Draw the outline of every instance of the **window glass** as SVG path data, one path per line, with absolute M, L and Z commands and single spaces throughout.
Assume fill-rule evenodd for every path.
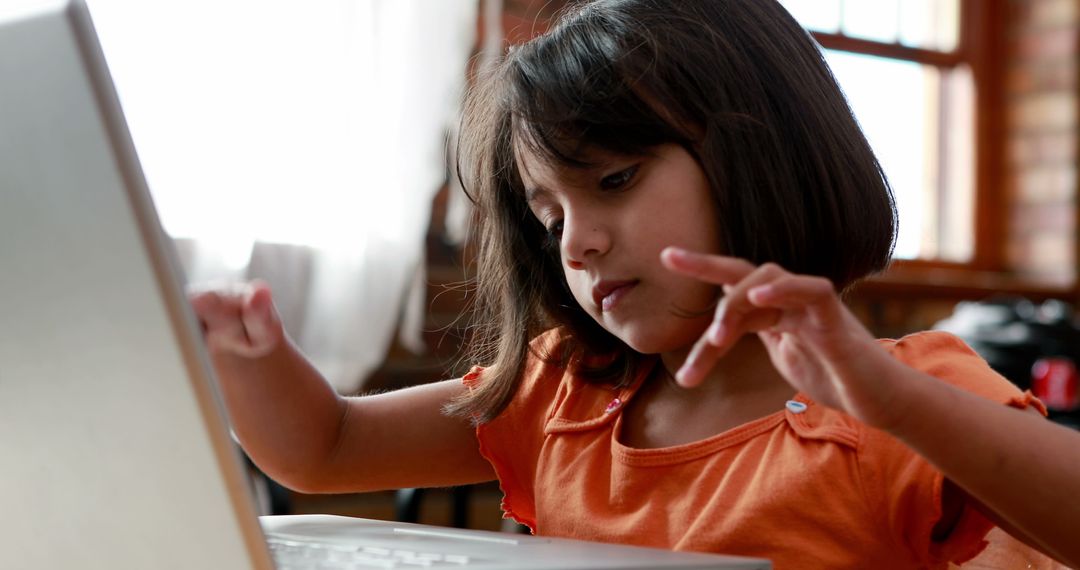
M 826 57 L 894 190 L 900 222 L 895 256 L 899 258 L 935 258 L 962 261 L 971 255 L 971 207 L 971 184 L 973 127 L 970 106 L 961 102 L 971 100 L 970 73 L 963 71 L 942 73 L 938 68 L 913 62 L 828 50 Z
M 793 16 L 827 45 L 845 50 L 825 50 L 826 58 L 894 189 L 900 223 L 895 257 L 909 259 L 933 259 L 963 262 L 971 260 L 974 247 L 974 84 L 968 66 L 941 66 L 928 64 L 925 52 L 895 57 L 897 45 L 946 54 L 957 48 L 959 24 L 959 0 L 780 0 Z
M 842 34 L 849 37 L 885 43 L 898 43 L 906 46 L 936 51 L 951 52 L 957 48 L 959 21 L 959 0 L 781 0 L 781 4 L 808 30 L 831 34 Z
M 903 258 L 917 258 L 920 248 L 920 235 L 924 228 L 927 197 L 924 189 L 933 178 L 933 165 L 928 158 L 936 140 L 937 124 L 929 108 L 926 93 L 937 80 L 937 71 L 915 63 L 842 52 L 826 51 L 827 59 L 844 91 L 855 114 L 894 189 L 900 222 L 896 256 Z
M 959 21 L 959 0 L 903 0 L 900 5 L 898 38 L 902 45 L 937 51 L 950 52 L 957 48 Z
M 900 0 L 848 0 L 842 3 L 843 9 L 842 13 L 841 30 L 844 35 L 886 43 L 896 43 L 898 39 L 900 10 Z
M 840 28 L 841 0 L 781 0 L 781 4 L 808 30 L 830 33 L 837 33 Z

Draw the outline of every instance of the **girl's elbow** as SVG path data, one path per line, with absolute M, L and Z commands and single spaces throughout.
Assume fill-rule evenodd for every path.
M 291 491 L 304 494 L 326 494 L 335 492 L 334 485 L 321 469 L 308 467 L 309 468 L 292 467 L 290 468 L 266 468 L 262 470 L 265 475 L 279 485 Z

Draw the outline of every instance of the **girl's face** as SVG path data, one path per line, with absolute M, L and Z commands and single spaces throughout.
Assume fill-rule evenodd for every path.
M 677 351 L 690 347 L 709 325 L 718 291 L 712 286 L 673 274 L 660 264 L 660 253 L 666 247 L 675 246 L 706 253 L 720 253 L 717 216 L 712 193 L 701 167 L 683 147 L 672 144 L 659 146 L 650 155 L 633 157 L 601 154 L 586 157 L 598 166 L 586 169 L 554 167 L 532 156 L 519 156 L 519 164 L 529 206 L 534 216 L 548 229 L 551 246 L 559 249 L 562 267 L 574 298 L 601 326 L 639 352 L 649 354 Z

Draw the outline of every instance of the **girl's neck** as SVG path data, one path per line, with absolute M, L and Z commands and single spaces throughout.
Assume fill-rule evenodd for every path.
M 661 354 L 662 361 L 651 379 L 640 390 L 624 411 L 620 442 L 635 448 L 662 448 L 703 440 L 784 409 L 784 402 L 794 396 L 795 390 L 788 385 L 772 365 L 764 348 L 756 336 L 749 336 L 737 344 L 717 365 L 702 385 L 688 390 L 676 385 L 671 373 L 681 365 L 689 351 Z
M 700 395 L 704 393 L 730 401 L 745 398 L 757 398 L 764 394 L 776 394 L 783 393 L 792 395 L 796 392 L 783 378 L 773 365 L 763 344 L 756 335 L 746 335 L 719 360 L 701 386 L 687 391 Z M 669 382 L 674 386 L 674 373 L 683 363 L 689 352 L 688 349 L 661 354 L 661 364 L 664 368 Z

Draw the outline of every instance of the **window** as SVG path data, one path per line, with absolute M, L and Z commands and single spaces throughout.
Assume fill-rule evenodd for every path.
M 988 127 L 979 112 L 987 102 L 979 99 L 979 81 L 985 81 L 978 41 L 988 33 L 975 19 L 994 2 L 985 0 L 780 0 L 790 13 L 815 36 L 894 188 L 900 219 L 896 258 L 986 267 L 987 245 L 976 239 L 985 224 L 985 216 L 977 216 L 980 156 L 976 154 L 979 131 Z
M 140 0 L 87 0 L 142 166 L 165 229 L 174 239 L 188 279 L 195 283 L 262 278 L 274 286 L 276 302 L 291 336 L 320 371 L 341 393 L 355 393 L 384 358 L 396 332 L 404 347 L 423 350 L 422 327 L 423 249 L 432 198 L 445 181 L 444 146 L 446 128 L 452 124 L 476 27 L 477 0 L 325 0 L 318 2 L 263 2 L 259 0 L 144 2 Z

